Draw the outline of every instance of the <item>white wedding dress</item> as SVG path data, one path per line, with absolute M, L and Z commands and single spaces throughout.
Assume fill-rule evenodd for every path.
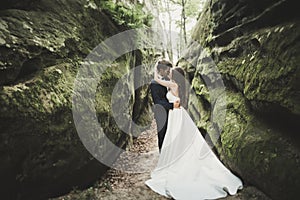
M 228 193 L 232 195 L 236 194 L 238 189 L 242 189 L 243 187 L 242 181 L 228 170 L 219 160 L 207 144 L 205 140 L 185 109 L 181 107 L 180 109 L 174 109 L 169 111 L 169 116 L 167 129 L 157 166 L 151 174 L 151 179 L 145 182 L 152 190 L 166 197 L 182 200 L 188 200 L 215 199 L 225 197 Z M 179 98 L 175 96 L 169 91 L 167 95 L 169 102 L 175 102 Z

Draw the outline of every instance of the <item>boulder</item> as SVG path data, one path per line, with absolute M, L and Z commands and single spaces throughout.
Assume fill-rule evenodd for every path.
M 298 133 L 300 116 L 300 71 L 298 66 L 300 61 L 300 48 L 299 35 L 300 31 L 299 14 L 293 1 L 270 0 L 261 2 L 232 0 L 209 0 L 206 4 L 193 31 L 193 40 L 190 44 L 188 50 L 179 63 L 185 67 L 195 95 L 190 96 L 189 110 L 201 131 L 210 135 L 211 139 L 215 142 L 217 151 L 223 161 L 231 170 L 239 175 L 246 184 L 252 184 L 263 191 L 273 199 L 297 199 L 300 186 L 300 138 Z M 216 69 L 211 68 L 216 65 Z M 217 96 L 212 93 L 217 92 Z
M 0 144 L 1 158 L 0 174 L 1 196 L 5 199 L 42 199 L 63 194 L 74 188 L 80 188 L 90 186 L 104 174 L 109 166 L 99 161 L 91 154 L 78 134 L 78 129 L 75 124 L 80 124 L 84 119 L 85 115 L 74 117 L 71 109 L 76 107 L 73 97 L 85 99 L 85 93 L 75 93 L 74 86 L 79 69 L 83 66 L 84 59 L 99 43 L 112 36 L 131 27 L 124 24 L 120 24 L 112 17 L 115 11 L 110 14 L 110 8 L 105 6 L 98 1 L 66 0 L 32 0 L 16 1 L 5 1 L 0 10 L 0 60 Z M 101 151 L 105 146 L 102 138 L 109 138 L 111 142 L 121 149 L 132 140 L 133 136 L 129 134 L 131 127 L 121 130 L 116 123 L 112 114 L 111 97 L 114 87 L 118 80 L 135 66 L 149 63 L 153 61 L 148 55 L 151 50 L 136 50 L 122 56 L 109 65 L 108 69 L 97 82 L 94 99 L 94 107 L 90 107 L 87 100 L 82 106 L 88 112 L 94 112 L 105 134 L 91 135 L 96 136 L 92 141 L 100 155 L 106 158 L 110 158 L 113 162 L 116 157 L 116 152 Z M 147 87 L 142 87 L 135 91 L 130 90 L 135 84 L 130 78 L 150 77 L 145 72 L 137 71 L 133 76 L 125 78 L 122 86 L 123 90 L 129 91 L 132 98 L 129 107 L 124 114 L 135 120 L 139 124 L 150 124 Z M 88 135 L 92 133 L 92 127 L 85 127 Z M 87 82 L 82 82 L 88 87 Z

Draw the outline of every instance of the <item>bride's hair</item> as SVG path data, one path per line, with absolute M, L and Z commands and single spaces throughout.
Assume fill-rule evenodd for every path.
M 187 95 L 186 86 L 185 81 L 186 83 L 185 74 L 185 73 L 183 69 L 179 67 L 175 67 L 177 68 L 173 68 L 172 73 L 172 78 L 177 84 L 179 88 L 178 89 L 179 93 L 180 103 L 182 106 L 186 108 L 187 106 Z

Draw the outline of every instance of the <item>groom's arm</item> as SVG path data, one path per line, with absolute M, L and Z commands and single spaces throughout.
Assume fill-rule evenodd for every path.
M 150 84 L 150 87 L 153 100 L 155 104 L 159 104 L 163 106 L 166 110 L 169 110 L 174 108 L 174 104 L 169 102 L 165 99 L 161 99 L 159 93 L 158 93 L 160 89 L 161 86 L 157 84 Z

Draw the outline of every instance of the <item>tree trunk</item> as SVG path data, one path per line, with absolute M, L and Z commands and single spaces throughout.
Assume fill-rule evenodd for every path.
M 182 26 L 183 32 L 184 42 L 185 46 L 187 43 L 186 28 L 186 17 L 185 10 L 186 4 L 186 0 L 182 0 L 182 17 L 181 15 L 182 19 Z

